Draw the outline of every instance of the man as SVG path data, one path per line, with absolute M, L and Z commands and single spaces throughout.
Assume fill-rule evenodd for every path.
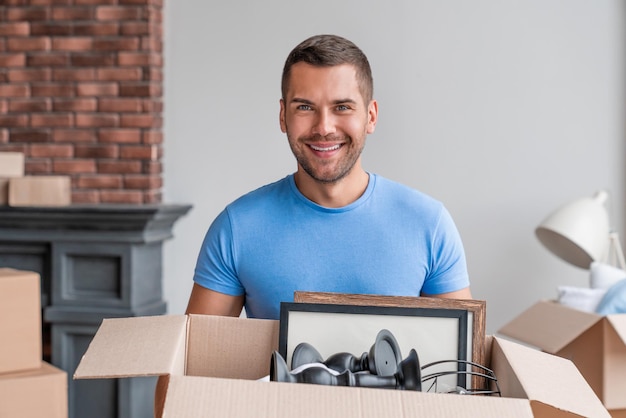
M 249 317 L 278 319 L 281 301 L 293 301 L 293 291 L 324 291 L 348 293 L 471 298 L 464 252 L 458 232 L 449 214 L 441 203 L 419 192 L 364 170 L 360 163 L 367 135 L 374 133 L 379 108 L 373 97 L 373 84 L 370 66 L 364 53 L 350 41 L 332 34 L 310 37 L 296 47 L 287 58 L 283 71 L 280 107 L 280 124 L 297 162 L 297 172 L 243 196 L 226 207 L 209 228 L 199 255 L 187 313 L 239 316 L 244 306 Z

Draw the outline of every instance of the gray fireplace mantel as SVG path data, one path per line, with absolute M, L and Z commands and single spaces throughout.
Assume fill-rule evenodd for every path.
M 152 417 L 154 381 L 143 378 L 111 380 L 73 381 L 71 376 L 97 329 L 104 318 L 166 314 L 166 305 L 162 293 L 162 243 L 173 236 L 172 230 L 176 221 L 191 209 L 190 205 L 157 204 L 152 205 L 73 205 L 65 207 L 16 207 L 0 206 L 0 266 L 35 271 L 41 275 L 41 293 L 43 329 L 44 359 L 68 372 L 70 418 L 129 418 Z

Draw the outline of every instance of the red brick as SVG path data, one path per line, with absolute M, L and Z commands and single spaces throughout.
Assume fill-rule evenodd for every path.
M 7 129 L 0 129 L 0 144 L 6 144 L 9 140 L 9 130 Z
M 28 115 L 24 114 L 2 114 L 0 117 L 0 127 L 28 127 Z
M 8 113 L 9 108 L 8 101 L 7 99 L 0 99 L 0 113 Z
M 55 98 L 53 102 L 53 111 L 65 111 L 88 112 L 92 112 L 97 110 L 97 99 L 93 98 L 79 98 L 57 99 Z
M 100 191 L 100 199 L 102 203 L 137 204 L 143 204 L 143 197 L 140 191 L 113 190 Z
M 102 112 L 141 112 L 143 107 L 141 99 L 133 98 L 103 98 L 99 100 L 98 110 Z
M 51 74 L 51 70 L 48 68 L 38 68 L 34 69 L 12 69 L 7 72 L 8 81 L 14 82 L 45 81 L 50 81 Z
M 93 36 L 114 36 L 119 35 L 120 31 L 120 24 L 117 22 L 91 22 L 87 23 L 75 22 L 74 25 L 74 35 Z
M 143 196 L 144 194 L 144 204 L 157 204 L 161 203 L 163 198 L 162 193 L 160 190 L 153 190 L 149 191 L 144 191 Z
M 144 113 L 161 113 L 163 110 L 163 104 L 162 100 L 154 98 L 152 99 L 144 99 L 143 102 L 142 108 Z
M 96 142 L 96 134 L 95 130 L 91 129 L 55 129 L 52 133 L 52 140 L 55 142 L 70 142 L 75 143 Z
M 106 158 L 117 159 L 119 155 L 119 148 L 117 145 L 103 144 L 97 145 L 76 145 L 75 149 L 76 157 L 79 158 Z
M 37 174 L 47 174 L 51 173 L 52 163 L 50 159 L 34 159 L 30 158 L 25 161 L 25 173 L 30 175 Z
M 150 160 L 154 161 L 159 159 L 160 155 L 160 148 L 156 145 L 144 145 L 140 146 L 123 146 L 120 151 L 120 159 L 141 159 Z
M 36 127 L 68 127 L 73 125 L 74 119 L 74 115 L 70 113 L 32 113 L 31 116 L 31 126 Z
M 162 58 L 162 54 L 150 52 L 118 52 L 118 65 L 123 66 L 147 66 L 151 65 L 156 66 L 162 66 L 163 62 Z
M 161 162 L 155 161 L 146 161 L 144 165 L 144 167 L 143 172 L 149 174 L 161 174 L 163 171 L 163 166 Z
M 141 168 L 142 166 L 140 161 L 132 161 L 127 160 L 123 161 L 119 160 L 112 160 L 110 161 L 98 161 L 97 168 L 99 173 L 105 173 L 110 174 L 114 173 L 125 174 L 137 174 L 141 173 Z
M 133 22 L 122 22 L 120 29 L 120 34 L 125 35 L 149 35 L 150 31 L 149 22 L 131 21 Z
M 88 176 L 84 175 L 79 177 L 77 183 L 77 187 L 83 189 L 117 189 L 121 188 L 123 183 L 121 175 L 90 175 Z
M 161 52 L 163 49 L 163 45 L 162 40 L 151 36 L 147 36 L 149 37 L 142 37 L 141 40 L 140 49 L 155 52 Z
M 50 50 L 51 42 L 49 37 L 28 37 L 24 38 L 7 38 L 7 51 L 37 51 Z
M 125 83 L 120 86 L 120 96 L 131 97 L 158 97 L 162 96 L 162 87 L 159 83 L 151 82 L 145 82 L 141 83 Z
M 50 139 L 50 132 L 47 130 L 38 130 L 32 129 L 22 130 L 12 129 L 10 132 L 10 141 L 13 142 L 36 143 L 37 142 L 48 142 Z
M 7 8 L 5 14 L 6 20 L 13 21 L 34 21 L 45 20 L 49 19 L 49 8 L 45 7 L 11 7 Z
M 52 39 L 52 50 L 77 51 L 88 51 L 92 50 L 94 43 L 93 39 L 89 37 L 56 37 Z
M 119 121 L 119 117 L 117 114 L 105 113 L 77 113 L 76 116 L 76 127 L 111 127 L 118 126 Z
M 72 158 L 74 155 L 74 149 L 72 145 L 48 144 L 31 144 L 28 155 L 29 157 L 38 158 Z
M 94 69 L 92 68 L 69 69 L 63 68 L 53 69 L 53 77 L 54 81 L 94 81 L 96 73 Z
M 144 190 L 149 189 L 158 189 L 163 186 L 163 182 L 160 176 L 140 175 L 132 175 L 124 177 L 124 182 L 123 186 L 127 189 L 140 189 Z
M 73 0 L 29 0 L 30 4 L 33 5 L 45 6 L 60 5 L 67 5 L 71 4 Z
M 110 6 L 101 6 L 96 8 L 96 20 L 111 20 L 115 21 L 128 20 L 138 20 L 142 18 L 142 9 L 138 7 Z
M 77 204 L 95 204 L 100 203 L 99 194 L 98 190 L 77 190 L 73 189 L 72 192 L 72 203 Z
M 45 84 L 33 84 L 31 87 L 31 95 L 34 97 L 38 97 L 42 96 L 47 97 L 70 97 L 74 96 L 75 89 L 73 84 L 51 83 Z
M 0 54 L 0 68 L 13 67 L 24 67 L 26 63 L 26 53 L 12 53 L 10 54 Z
M 106 53 L 102 54 L 91 54 L 89 55 L 85 54 L 75 55 L 71 57 L 71 65 L 78 67 L 107 67 L 115 65 L 116 58 L 114 53 Z
M 141 140 L 141 129 L 99 129 L 98 141 L 106 143 L 139 143 Z
M 142 141 L 145 144 L 162 144 L 163 142 L 163 134 L 161 131 L 153 130 L 147 130 L 143 132 Z
M 67 66 L 70 62 L 68 54 L 62 53 L 45 53 L 41 54 L 29 54 L 27 58 L 27 66 L 45 66 L 54 67 Z
M 52 171 L 56 173 L 63 174 L 86 173 L 92 173 L 96 172 L 96 166 L 95 161 L 91 160 L 81 159 L 73 159 L 71 160 L 54 160 L 53 162 Z
M 97 51 L 129 51 L 138 50 L 140 46 L 140 39 L 133 37 L 117 37 L 119 38 L 98 39 L 94 39 L 93 44 L 93 49 Z
M 87 7 L 52 7 L 52 20 L 67 20 L 71 21 L 84 20 L 92 20 L 95 14 L 93 8 Z
M 80 96 L 117 96 L 119 91 L 119 87 L 117 83 L 110 82 L 112 83 L 79 83 L 77 86 L 77 94 Z
M 158 128 L 162 126 L 162 121 L 161 117 L 156 115 L 150 114 L 122 114 L 120 120 L 120 126 L 123 127 L 153 128 Z
M 0 97 L 27 97 L 29 92 L 28 84 L 0 84 Z
M 33 99 L 15 99 L 10 101 L 8 106 L 10 112 L 46 112 L 51 110 L 51 100 L 48 98 L 35 98 Z
M 74 4 L 79 5 L 106 5 L 117 4 L 118 0 L 74 0 Z
M 134 67 L 130 67 L 126 68 L 97 68 L 97 79 L 101 81 L 138 81 L 142 79 L 142 69 Z
M 72 26 L 65 23 L 34 22 L 31 25 L 31 34 L 35 36 L 67 36 L 72 34 Z
M 30 33 L 30 26 L 28 22 L 24 21 L 16 22 L 0 23 L 0 36 L 28 36 Z
M 148 69 L 147 68 L 147 73 L 144 79 L 151 81 L 163 81 L 163 72 L 160 68 L 156 68 L 152 67 Z

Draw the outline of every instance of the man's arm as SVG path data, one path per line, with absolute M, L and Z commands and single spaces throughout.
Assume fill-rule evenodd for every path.
M 186 311 L 187 314 L 201 314 L 239 317 L 242 311 L 244 303 L 244 295 L 238 296 L 233 296 L 210 290 L 196 283 L 194 283 Z
M 470 288 L 466 286 L 466 288 L 451 292 L 431 295 L 422 293 L 422 296 L 429 297 L 439 298 L 454 299 L 472 299 Z

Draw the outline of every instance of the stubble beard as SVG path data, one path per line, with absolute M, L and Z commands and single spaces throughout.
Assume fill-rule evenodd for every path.
M 357 148 L 354 147 L 355 142 L 351 138 L 346 136 L 341 138 L 343 144 L 341 149 L 346 149 L 346 154 L 338 161 L 334 160 L 321 160 L 314 157 L 310 158 L 306 157 L 306 150 L 298 149 L 298 144 L 303 148 L 309 148 L 305 144 L 323 140 L 336 141 L 337 137 L 327 137 L 323 138 L 319 136 L 303 137 L 293 140 L 288 136 L 291 149 L 300 167 L 314 180 L 322 184 L 331 184 L 336 183 L 343 179 L 351 172 L 362 152 L 365 145 L 365 140 L 361 141 L 361 146 Z M 332 165 L 336 167 L 331 171 L 323 169 Z

